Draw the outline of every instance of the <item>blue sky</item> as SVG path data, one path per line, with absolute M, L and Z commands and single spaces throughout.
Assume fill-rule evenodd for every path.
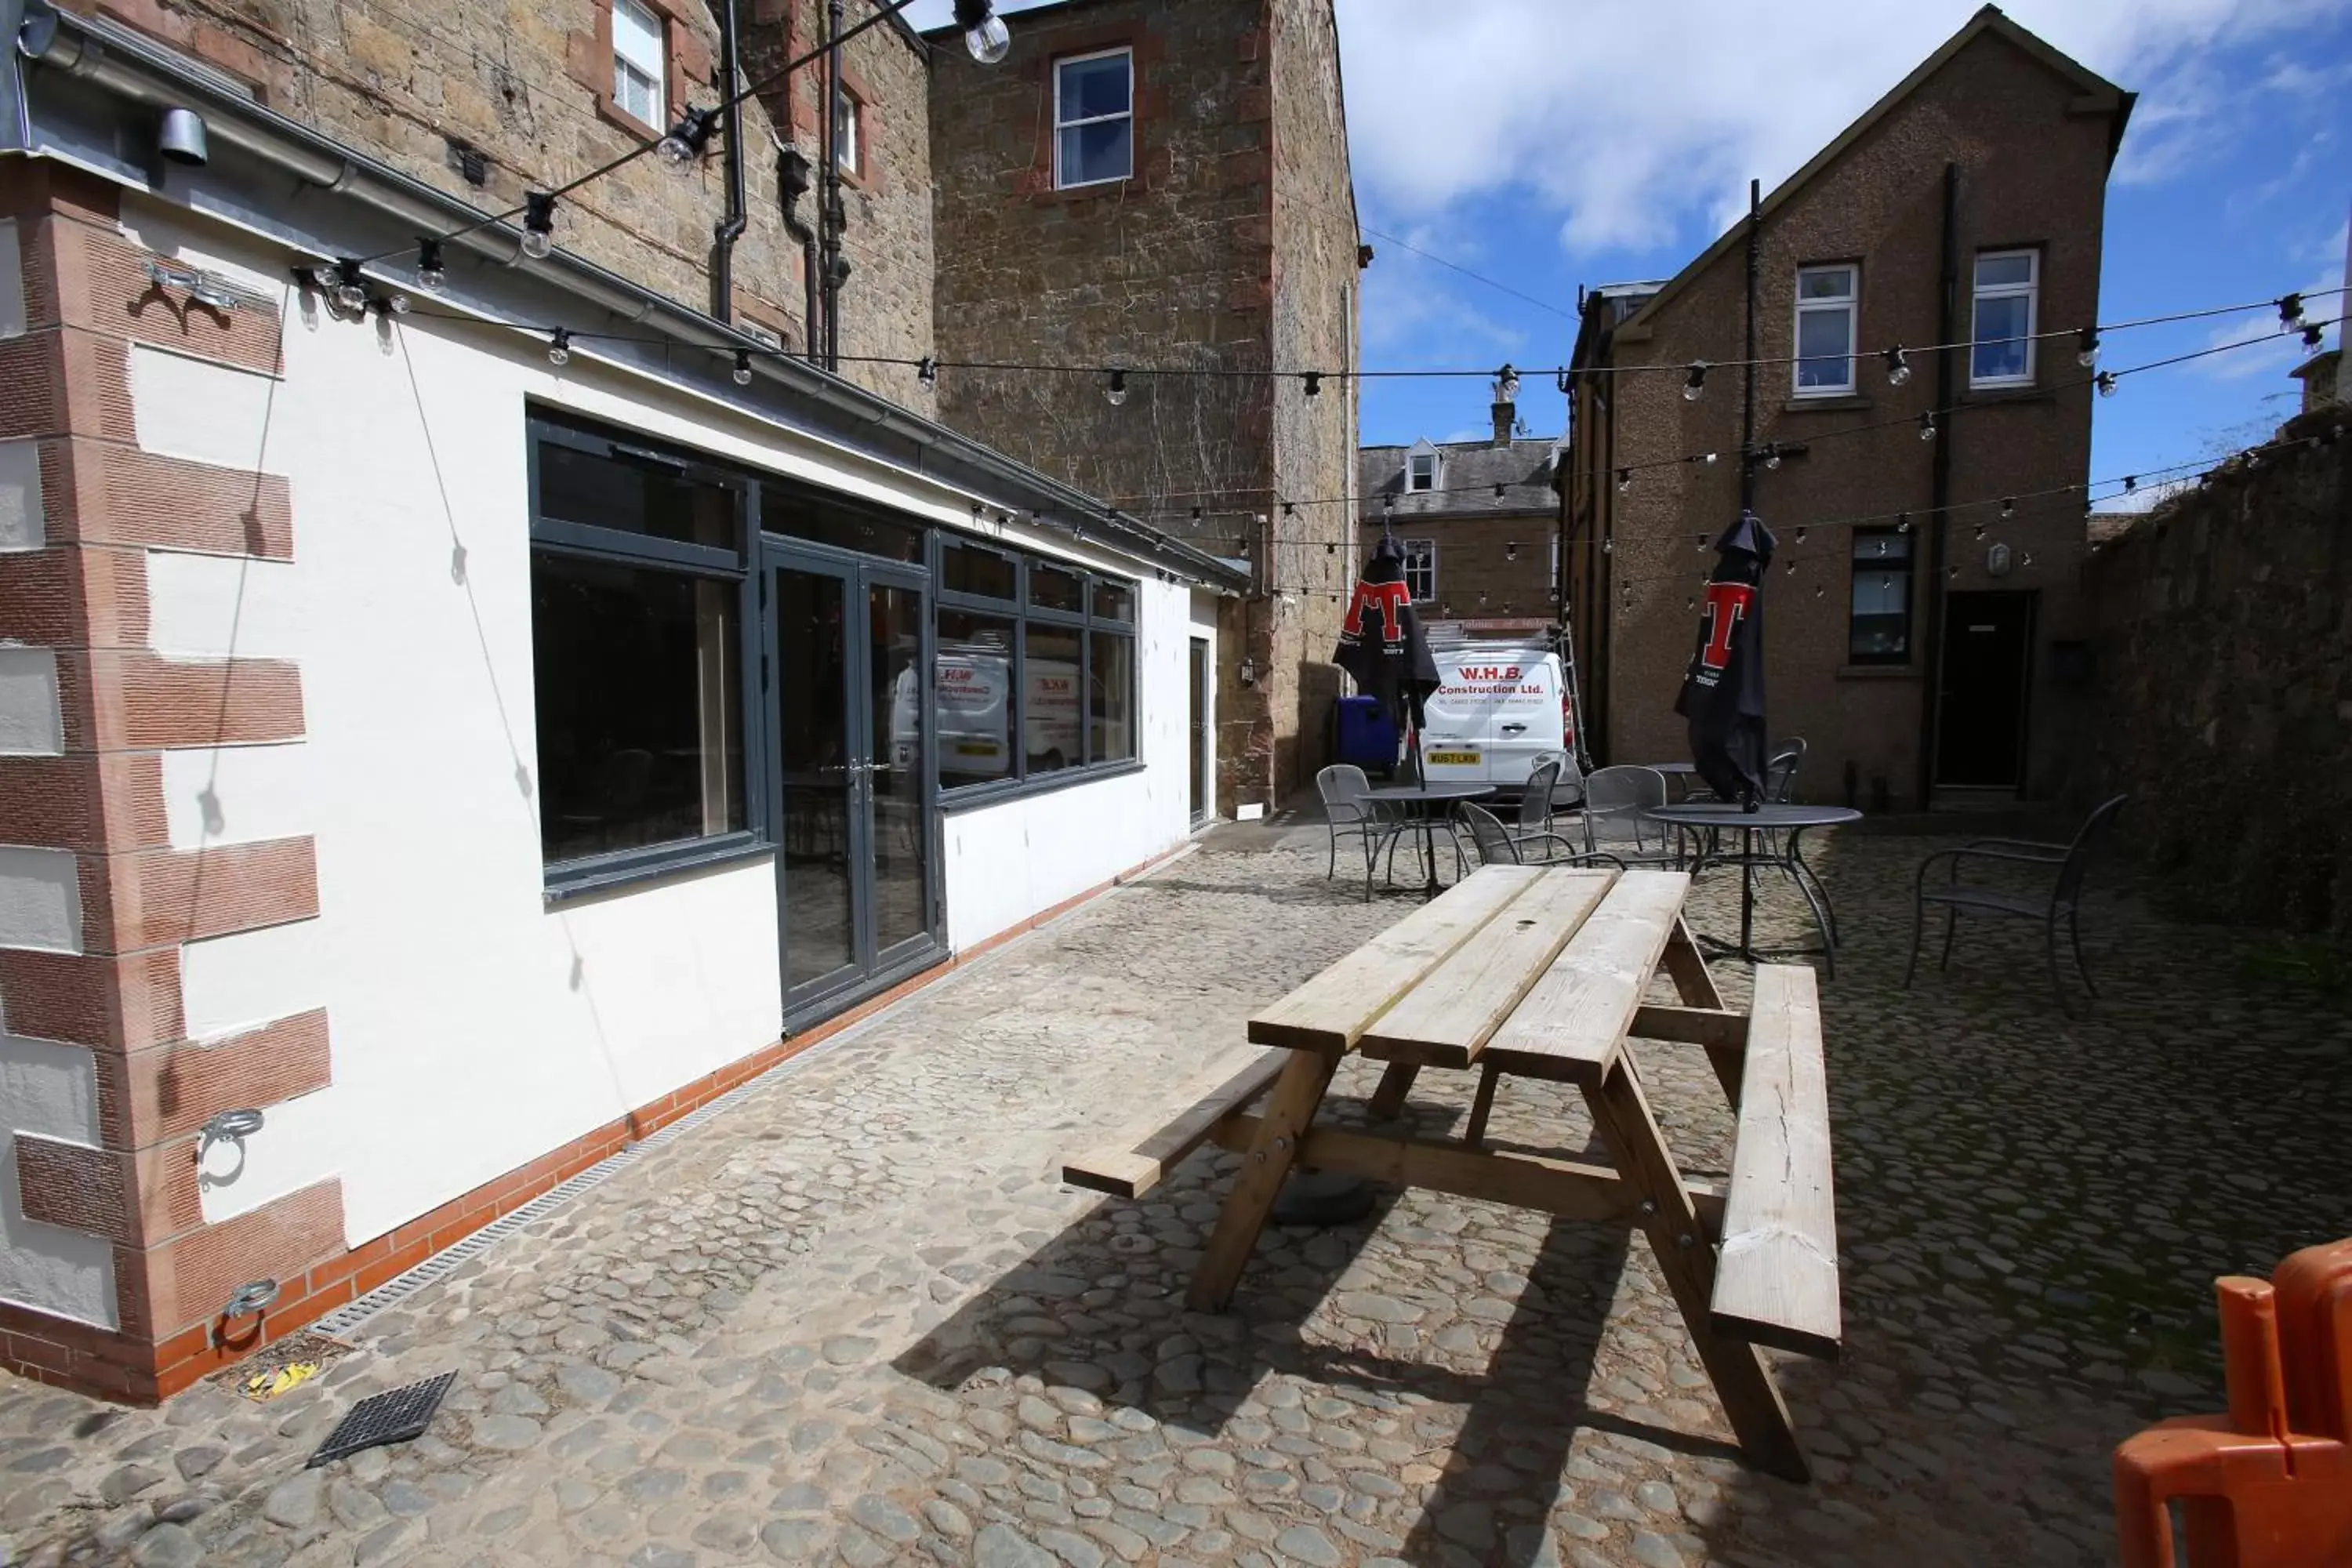
M 1446 0 L 1438 24 L 1430 0 L 1338 0 L 1358 205 L 1379 256 L 1366 279 L 1363 355 L 1367 367 L 1558 364 L 1568 356 L 1578 285 L 1672 275 L 1738 214 L 1750 175 L 1770 189 L 1969 19 L 1974 0 L 1810 0 L 1801 26 L 1759 26 L 1752 0 Z M 2110 321 L 2342 284 L 2352 191 L 2352 0 L 2012 0 L 2010 16 L 2141 98 L 2108 191 L 2101 315 Z M 2110 335 L 2103 363 L 2115 369 L 2250 334 L 2269 340 L 2188 365 L 2132 377 L 2095 408 L 2094 478 L 2148 470 L 2260 440 L 2295 405 L 2287 371 L 2305 352 L 2263 312 Z M 1488 391 L 1482 380 L 1368 382 L 1361 424 L 1366 443 L 1481 435 Z M 1521 413 L 1540 435 L 1560 430 L 1564 403 L 1547 377 L 1526 377 Z M 950 0 L 918 0 L 919 22 L 945 21 Z M 1491 280 L 1486 283 L 1407 249 L 1408 244 Z M 2341 313 L 2322 300 L 2315 319 Z

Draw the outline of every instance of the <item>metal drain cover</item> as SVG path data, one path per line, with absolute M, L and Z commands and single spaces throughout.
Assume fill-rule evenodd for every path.
M 423 1434 L 457 1374 L 453 1372 L 368 1398 L 353 1407 L 310 1459 L 305 1468 L 316 1468 L 373 1447 L 412 1440 Z

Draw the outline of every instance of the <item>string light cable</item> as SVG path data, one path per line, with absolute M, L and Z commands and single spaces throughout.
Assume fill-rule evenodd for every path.
M 419 237 L 415 244 L 419 286 L 429 288 L 428 275 L 446 276 L 443 248 L 452 241 L 520 217 L 524 221 L 519 242 L 524 255 L 536 260 L 551 254 L 556 205 L 564 197 L 652 153 L 674 170 L 689 168 L 698 162 L 726 111 L 776 86 L 840 46 L 905 10 L 915 0 L 880 0 L 871 14 L 825 43 L 794 58 L 765 77 L 743 86 L 709 109 L 686 108 L 667 135 L 640 141 L 619 155 L 552 189 L 527 191 L 522 204 L 433 236 Z M 992 0 L 955 0 L 955 20 L 963 29 L 968 50 L 981 64 L 1001 63 L 1010 47 L 1010 34 L 1003 20 L 994 15 Z M 404 247 L 358 259 L 353 266 L 373 265 L 404 253 Z

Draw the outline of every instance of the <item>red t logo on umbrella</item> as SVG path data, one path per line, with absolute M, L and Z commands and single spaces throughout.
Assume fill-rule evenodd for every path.
M 1758 593 L 1753 585 L 1731 582 L 1713 582 L 1706 585 L 1707 632 L 1702 646 L 1700 658 L 1703 672 L 1698 678 L 1702 683 L 1712 685 L 1728 665 L 1732 637 L 1738 623 L 1746 618 Z
M 1343 636 L 1360 637 L 1365 610 L 1377 608 L 1383 617 L 1382 640 L 1392 645 L 1402 642 L 1404 636 L 1402 613 L 1411 601 L 1409 587 L 1402 581 L 1377 582 L 1358 581 L 1343 625 Z

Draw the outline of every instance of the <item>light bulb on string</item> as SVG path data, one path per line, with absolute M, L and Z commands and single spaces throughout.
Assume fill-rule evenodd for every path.
M 2102 371 L 2095 379 L 2095 384 L 2099 395 L 2103 397 L 2112 397 L 2116 393 L 2117 384 L 2116 375 L 2112 372 Z
M 1805 542 L 1807 536 L 1807 529 L 1801 526 L 1796 530 L 1794 537 L 1796 543 L 1801 544 Z
M 730 378 L 738 386 L 749 386 L 752 379 L 751 361 L 748 351 L 738 349 L 734 353 L 734 363 Z
M 1685 402 L 1696 402 L 1704 395 L 1706 377 L 1709 367 L 1706 362 L 1698 359 L 1688 365 L 1685 382 L 1682 390 L 1682 396 Z
M 1931 441 L 1936 437 L 1937 430 L 1934 410 L 1927 410 L 1921 413 L 1918 418 L 1919 439 L 1923 441 Z
M 1632 486 L 1632 472 L 1630 468 L 1622 467 L 1616 470 L 1616 489 L 1622 494 L 1629 492 Z
M 1703 554 L 1706 552 L 1707 541 L 1706 536 L 1702 534 L 1696 538 L 1696 552 Z
M 1114 368 L 1108 372 L 1108 382 L 1106 394 L 1108 403 L 1115 407 L 1123 405 L 1129 398 L 1126 374 L 1123 369 Z
M 1763 465 L 1768 470 L 1777 471 L 1782 466 L 1782 457 L 1778 442 L 1768 445 L 1764 457 Z
M 1985 537 L 1987 530 L 1983 523 L 1976 523 L 1973 529 L 1973 538 L 1977 541 L 1982 541 Z
M 1601 552 L 1605 554 L 1613 554 L 1613 538 L 1604 538 L 1601 543 Z
M 1203 521 L 1203 509 L 1197 505 L 1191 508 L 1191 521 L 1196 527 Z
M 1516 541 L 1507 541 L 1506 547 L 1506 556 L 1507 562 L 1515 562 L 1517 558 L 1517 546 Z
M 570 343 L 572 334 L 568 329 L 558 327 L 551 332 L 548 358 L 551 364 L 561 367 L 567 363 L 571 356 Z
M 2002 497 L 2000 503 L 2000 518 L 2004 521 L 2012 520 L 2016 514 L 2016 504 L 2013 497 Z
M 1905 348 L 1899 344 L 1885 351 L 1885 356 L 1887 380 L 1891 386 L 1900 387 L 1907 384 L 1912 375 Z
M 2308 349 L 2318 350 L 2324 343 L 2324 330 L 2317 322 L 2307 322 L 2303 329 L 2302 341 L 2304 346 Z
M 2079 366 L 2086 370 L 2092 368 L 2097 362 L 2100 352 L 2100 336 L 2095 328 L 2086 327 L 2081 331 L 2078 336 L 2078 345 L 2075 358 Z
M 356 259 L 343 258 L 334 263 L 335 279 L 329 296 L 337 307 L 348 312 L 356 313 L 364 310 L 367 302 L 367 294 L 361 268 L 362 263 Z
M 954 10 L 955 24 L 961 29 L 968 52 L 977 63 L 994 66 L 1005 59 L 1011 46 L 1010 32 L 1003 19 L 995 16 L 991 0 L 956 0 Z
M 556 203 L 555 195 L 547 192 L 529 191 L 525 195 L 525 218 L 520 245 L 521 254 L 531 259 L 544 259 L 553 250 L 552 229 Z
M 2276 302 L 2279 318 L 2284 331 L 2292 331 L 2300 330 L 2305 324 L 2304 297 L 2298 292 L 2290 292 L 2281 297 Z
M 917 367 L 917 376 L 919 384 L 926 388 L 935 388 L 938 381 L 939 367 L 935 357 L 925 355 L 919 361 Z
M 1702 461 L 1705 466 L 1712 467 L 1717 464 L 1719 458 L 1719 454 L 1712 450 L 1703 455 Z
M 1911 515 L 1907 510 L 1899 513 L 1896 528 L 1897 534 L 1908 534 L 1911 530 Z
M 683 172 L 694 166 L 699 160 L 719 121 L 718 109 L 702 110 L 690 107 L 685 110 L 670 132 L 656 143 L 655 153 L 658 161 L 675 172 Z
M 2020 566 L 2030 567 L 2033 564 L 2033 555 L 2029 552 L 2021 553 L 2019 560 Z
M 393 292 L 377 302 L 393 315 L 406 315 L 410 310 L 413 303 L 405 293 Z
M 446 277 L 443 258 L 442 243 L 438 238 L 420 237 L 418 243 L 418 257 L 416 268 L 416 280 L 419 287 L 428 291 L 438 291 L 446 286 Z
M 1303 373 L 1302 378 L 1304 395 L 1313 399 L 1320 395 L 1321 374 L 1315 372 Z
M 2126 475 L 2124 479 L 2124 493 L 2128 494 L 2135 493 L 2137 488 L 2137 479 L 2136 475 Z

